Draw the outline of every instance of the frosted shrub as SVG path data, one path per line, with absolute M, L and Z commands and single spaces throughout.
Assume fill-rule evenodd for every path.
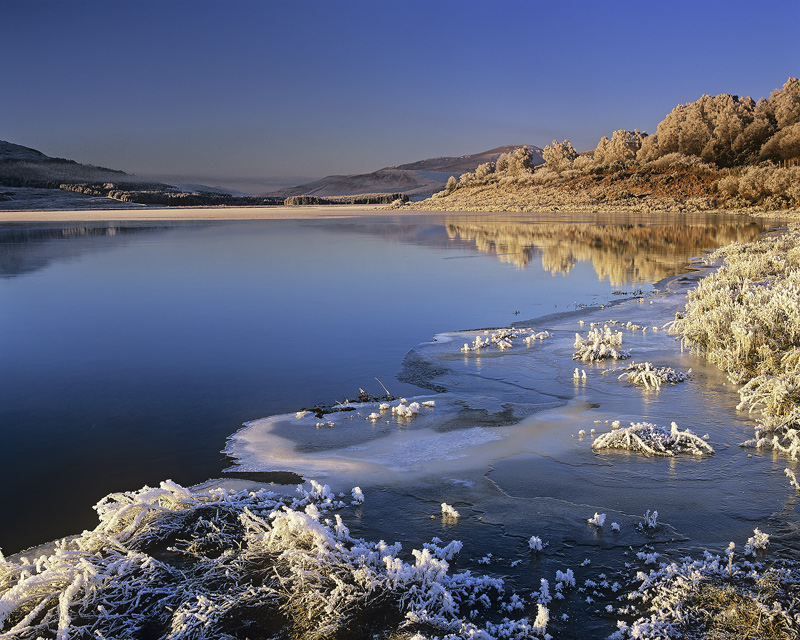
M 645 422 L 631 423 L 630 427 L 617 429 L 597 437 L 592 444 L 592 448 L 597 450 L 608 449 L 621 449 L 654 456 L 673 456 L 677 453 L 689 453 L 697 456 L 715 453 L 713 448 L 702 438 L 694 434 L 688 429 L 682 432 L 674 421 L 669 429 Z
M 495 173 L 495 162 L 488 162 L 478 166 L 475 171 L 475 176 L 477 180 L 485 181 L 487 177 Z
M 676 152 L 672 152 L 648 161 L 645 166 L 649 166 L 654 168 L 663 170 L 681 168 L 691 168 L 711 171 L 716 168 L 695 156 L 686 155 Z M 648 141 L 653 141 L 657 140 L 657 136 L 651 136 L 644 141 L 642 149 L 644 151 L 648 146 Z
M 536 170 L 533 175 L 533 184 L 538 185 L 545 185 L 557 180 L 560 179 L 559 173 L 546 166 Z
M 533 168 L 533 153 L 527 146 L 523 146 L 508 153 L 501 154 L 495 164 L 495 169 L 496 173 L 507 177 L 514 176 L 524 176 L 530 174 Z
M 612 333 L 611 329 L 606 325 L 603 331 L 593 327 L 585 339 L 576 333 L 573 347 L 578 350 L 573 354 L 573 359 L 588 363 L 612 358 L 616 360 L 631 357 L 628 352 L 616 349 L 622 342 L 622 333 L 618 331 Z
M 750 167 L 739 177 L 739 195 L 752 202 L 758 202 L 770 194 L 767 184 L 767 180 L 769 175 L 769 169 L 766 167 Z
M 542 155 L 547 168 L 557 173 L 572 168 L 573 163 L 578 154 L 577 153 L 569 140 L 565 140 L 560 144 L 554 139 L 551 144 L 545 146 Z
M 617 377 L 621 380 L 625 379 L 633 384 L 643 386 L 647 389 L 653 389 L 660 390 L 662 383 L 675 384 L 687 380 L 691 374 L 691 370 L 687 373 L 679 372 L 671 368 L 661 367 L 656 367 L 648 362 L 636 364 L 632 362 L 627 368 L 626 372 Z
M 739 194 L 739 180 L 737 175 L 726 175 L 717 182 L 717 189 L 724 195 L 729 197 L 733 197 Z
M 598 164 L 610 164 L 614 162 L 629 162 L 635 160 L 638 152 L 642 145 L 643 140 L 647 137 L 647 133 L 642 133 L 637 130 L 633 131 L 617 130 L 612 135 L 611 140 L 604 136 L 599 142 L 594 152 L 594 161 Z
M 594 165 L 595 163 L 593 156 L 590 154 L 582 154 L 575 158 L 573 165 L 573 169 L 577 171 L 582 173 L 586 171 Z

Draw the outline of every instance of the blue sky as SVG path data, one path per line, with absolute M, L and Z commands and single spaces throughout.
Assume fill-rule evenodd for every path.
M 800 72 L 800 3 L 795 0 L 750 2 L 692 0 L 563 2 L 412 0 L 323 1 L 87 0 L 4 0 L 0 9 L 0 56 L 4 69 L 0 83 L 0 138 L 57 156 L 145 175 L 179 175 L 223 184 L 234 179 L 277 177 L 285 182 L 337 173 L 357 173 L 440 155 L 463 155 L 517 142 L 543 146 L 554 139 L 570 139 L 578 150 L 594 147 L 600 137 L 621 128 L 655 131 L 657 123 L 675 106 L 707 94 L 730 93 L 762 98 Z

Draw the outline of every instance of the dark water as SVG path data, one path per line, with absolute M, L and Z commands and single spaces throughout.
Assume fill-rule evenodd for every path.
M 539 217 L 498 214 L 305 221 L 67 226 L 0 225 L 0 435 L 1 441 L 0 546 L 5 554 L 95 525 L 91 506 L 109 492 L 134 489 L 169 478 L 187 486 L 218 475 L 230 464 L 219 451 L 244 421 L 358 395 L 359 388 L 382 394 L 378 378 L 394 395 L 412 395 L 419 390 L 395 379 L 406 351 L 442 331 L 500 326 L 586 305 L 608 303 L 686 269 L 691 258 L 716 245 L 753 239 L 765 226 L 752 220 L 714 217 L 658 218 Z

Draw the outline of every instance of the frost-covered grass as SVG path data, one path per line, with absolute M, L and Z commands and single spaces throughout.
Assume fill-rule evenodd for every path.
M 546 331 L 541 331 L 537 332 L 529 328 L 503 328 L 495 331 L 490 334 L 487 330 L 484 334 L 489 338 L 483 338 L 479 335 L 473 340 L 472 344 L 465 343 L 461 349 L 462 353 L 478 352 L 491 347 L 495 347 L 501 351 L 513 348 L 515 339 L 521 338 L 528 347 L 537 341 L 541 341 L 552 336 L 552 334 Z
M 628 639 L 703 638 L 735 639 L 744 638 L 765 640 L 795 638 L 800 634 L 800 600 L 797 596 L 800 586 L 800 576 L 795 565 L 787 563 L 770 566 L 748 560 L 766 547 L 769 537 L 757 529 L 745 546 L 745 557 L 737 561 L 734 542 L 729 545 L 725 558 L 705 552 L 703 559 L 684 558 L 677 562 L 661 563 L 657 569 L 638 571 L 632 583 L 633 589 L 619 598 L 621 606 L 615 612 L 624 617 L 617 622 L 618 630 L 610 637 L 616 640 Z M 643 551 L 638 556 L 646 565 L 652 559 Z
M 774 449 L 796 460 L 800 458 L 800 227 L 794 224 L 786 234 L 749 243 L 735 243 L 712 254 L 710 260 L 725 259 L 718 271 L 704 278 L 689 294 L 685 310 L 669 326 L 671 330 L 680 334 L 684 342 L 703 354 L 714 364 L 726 372 L 732 381 L 741 384 L 739 408 L 756 413 L 758 422 L 754 438 L 743 445 Z
M 592 328 L 585 339 L 576 333 L 574 344 L 576 351 L 573 355 L 573 359 L 588 363 L 611 359 L 617 360 L 630 358 L 630 353 L 617 348 L 622 344 L 622 333 L 618 331 L 612 332 L 607 324 L 603 330 Z
M 565 627 L 571 616 L 559 610 L 559 601 L 609 602 L 602 613 L 620 616 L 616 638 L 672 638 L 690 629 L 721 629 L 721 623 L 743 630 L 755 628 L 762 634 L 740 637 L 791 637 L 800 627 L 797 577 L 789 566 L 766 569 L 751 562 L 766 551 L 770 537 L 756 528 L 740 559 L 732 542 L 724 560 L 707 554 L 701 562 L 689 558 L 636 574 L 627 591 L 601 573 L 578 576 L 569 566 L 539 580 L 539 590 L 507 594 L 503 579 L 452 568 L 464 546 L 457 539 L 445 545 L 438 537 L 405 554 L 399 543 L 373 542 L 352 536 L 340 513 L 345 497 L 316 482 L 293 497 L 265 491 L 236 492 L 219 489 L 193 493 L 167 480 L 160 487 L 110 495 L 98 504 L 99 526 L 37 558 L 0 559 L 0 639 L 152 638 L 181 639 L 268 637 L 314 639 L 329 638 L 504 639 L 580 637 L 581 630 Z M 634 555 L 645 569 L 660 562 L 661 554 L 648 545 Z M 548 544 L 532 535 L 525 546 L 538 553 Z M 646 513 L 642 530 L 657 528 L 657 512 Z M 364 493 L 356 486 L 351 492 L 354 503 L 363 504 Z M 489 565 L 502 559 L 488 553 L 476 563 Z M 602 528 L 606 514 L 595 514 L 588 523 Z M 442 514 L 452 516 L 452 506 L 442 503 Z M 590 567 L 589 557 L 580 566 Z
M 606 449 L 622 449 L 654 456 L 673 456 L 677 453 L 690 453 L 697 456 L 715 453 L 713 448 L 701 437 L 694 434 L 688 429 L 681 431 L 673 421 L 669 429 L 648 422 L 631 423 L 630 427 L 616 429 L 597 437 L 592 444 L 592 448 L 597 450 Z
M 0 638 L 213 638 L 258 637 L 335 638 L 365 637 L 374 633 L 395 633 L 402 637 L 490 638 L 495 637 L 545 637 L 550 611 L 542 604 L 531 605 L 533 623 L 526 617 L 500 618 L 496 612 L 522 609 L 520 596 L 505 597 L 502 579 L 451 571 L 449 563 L 462 547 L 457 540 L 441 547 L 438 538 L 404 555 L 400 545 L 354 538 L 338 513 L 328 515 L 345 505 L 327 487 L 316 483 L 295 498 L 265 492 L 231 492 L 220 489 L 195 494 L 169 481 L 158 487 L 111 495 L 96 505 L 101 524 L 71 541 L 61 541 L 52 552 L 37 558 L 0 559 Z M 363 501 L 363 492 L 353 488 L 354 503 Z

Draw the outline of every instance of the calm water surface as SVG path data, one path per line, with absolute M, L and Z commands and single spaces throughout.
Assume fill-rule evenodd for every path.
M 494 216 L 385 217 L 316 221 L 261 221 L 203 224 L 58 226 L 0 224 L 0 436 L 2 440 L 0 547 L 6 553 L 95 526 L 91 505 L 111 491 L 131 490 L 169 478 L 187 486 L 217 475 L 230 464 L 220 452 L 227 438 L 247 420 L 356 396 L 361 388 L 382 394 L 378 378 L 394 395 L 412 395 L 420 390 L 395 379 L 407 350 L 443 331 L 506 326 L 510 323 L 619 299 L 638 290 L 650 291 L 657 280 L 685 271 L 691 258 L 730 240 L 750 240 L 765 228 L 752 220 L 704 217 L 650 219 L 581 217 Z

